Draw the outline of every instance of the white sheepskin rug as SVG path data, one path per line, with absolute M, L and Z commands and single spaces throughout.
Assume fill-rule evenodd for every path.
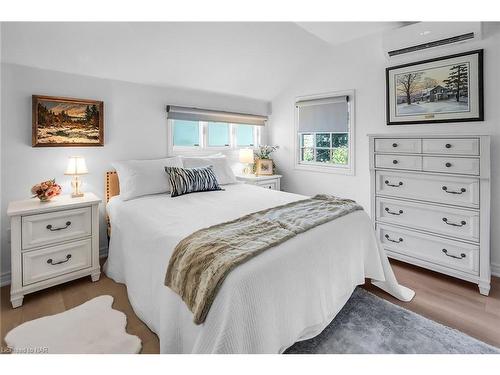
M 13 353 L 41 353 L 62 354 L 67 353 L 80 354 L 107 353 L 128 354 L 139 353 L 141 349 L 141 340 L 136 336 L 127 334 L 125 329 L 127 321 L 125 313 L 112 309 L 113 297 L 108 295 L 104 295 L 95 298 L 83 304 L 59 314 L 44 317 L 27 322 L 15 328 L 8 333 L 5 338 L 7 345 L 11 348 Z

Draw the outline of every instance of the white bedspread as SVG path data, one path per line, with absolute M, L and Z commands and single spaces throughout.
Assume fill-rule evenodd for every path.
M 137 315 L 159 336 L 161 353 L 280 353 L 295 342 L 313 337 L 322 331 L 342 308 L 357 285 L 364 283 L 366 277 L 381 281 L 378 285 L 401 300 L 412 300 L 413 292 L 397 283 L 384 252 L 378 243 L 369 218 L 364 211 L 358 211 L 317 227 L 263 253 L 233 270 L 225 280 L 203 325 L 193 324 L 193 316 L 179 296 L 163 285 L 169 259 L 175 246 L 180 240 L 198 229 L 237 218 L 246 214 L 304 198 L 304 196 L 270 190 L 250 185 L 236 184 L 225 186 L 226 191 L 203 192 L 172 198 L 168 195 L 155 195 L 124 202 L 118 197 L 112 198 L 107 207 L 112 222 L 112 233 L 108 260 L 104 267 L 106 274 L 117 282 L 125 283 L 130 301 Z

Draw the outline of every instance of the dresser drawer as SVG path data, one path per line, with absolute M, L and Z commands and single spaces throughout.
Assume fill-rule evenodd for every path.
M 479 139 L 475 138 L 464 139 L 422 139 L 422 149 L 423 153 L 449 154 L 450 155 L 479 155 Z
M 59 245 L 47 248 L 22 253 L 23 275 L 23 286 L 42 281 L 68 273 L 91 267 L 91 239 L 87 239 Z
M 468 210 L 456 208 L 438 206 L 427 204 L 378 197 L 376 200 L 376 220 L 381 223 L 394 224 L 432 232 L 439 234 L 446 235 L 477 242 L 479 241 L 479 212 L 474 210 Z
M 398 153 L 421 153 L 421 139 L 375 139 L 375 152 L 383 152 L 387 153 L 391 152 Z
M 479 271 L 479 247 L 475 245 L 454 241 L 397 228 L 384 225 L 377 225 L 377 231 L 380 239 L 385 249 L 393 252 L 429 262 L 442 266 L 471 274 L 478 275 Z
M 22 217 L 22 246 L 23 250 L 30 249 L 35 247 L 57 243 L 63 241 L 80 238 L 91 235 L 91 207 L 77 209 L 60 211 Z
M 398 155 L 381 155 L 379 154 L 375 156 L 375 167 L 378 168 L 403 169 L 421 171 L 422 169 L 422 156 Z
M 479 180 L 474 178 L 444 176 L 420 174 L 414 174 L 402 172 L 382 171 L 376 171 L 375 176 L 376 194 L 380 195 L 421 200 L 426 201 L 472 207 L 478 207 L 479 203 Z
M 478 158 L 463 158 L 443 157 L 423 156 L 423 170 L 426 171 L 447 173 L 451 173 L 473 175 L 480 175 L 480 162 Z

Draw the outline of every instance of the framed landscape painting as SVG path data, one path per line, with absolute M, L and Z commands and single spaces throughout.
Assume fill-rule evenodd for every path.
M 407 64 L 386 68 L 386 83 L 387 125 L 458 122 L 471 121 L 483 121 L 484 117 L 483 102 L 483 50 L 479 50 Z
M 101 101 L 45 96 L 32 95 L 32 147 L 57 147 L 80 146 L 104 146 L 103 101 Z

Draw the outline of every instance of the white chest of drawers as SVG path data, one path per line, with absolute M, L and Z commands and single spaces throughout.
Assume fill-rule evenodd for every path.
M 478 284 L 481 295 L 488 295 L 490 286 L 490 136 L 470 135 L 400 135 L 374 134 L 369 136 L 370 147 L 371 211 L 379 239 L 390 257 Z
M 97 281 L 100 275 L 99 254 L 99 217 L 98 210 L 100 199 L 91 193 L 86 193 L 84 197 L 78 198 L 72 198 L 68 195 L 55 197 L 51 202 L 40 202 L 37 198 L 10 203 L 7 213 L 11 219 L 11 302 L 13 307 L 18 307 L 22 305 L 24 295 L 84 276 L 91 275 L 92 281 Z

